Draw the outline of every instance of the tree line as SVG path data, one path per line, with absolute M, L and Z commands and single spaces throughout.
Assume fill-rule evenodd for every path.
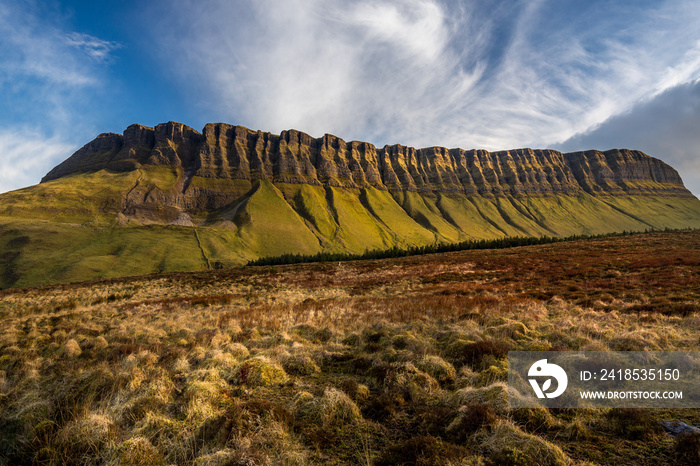
M 491 249 L 501 249 L 524 246 L 539 245 L 567 241 L 585 240 L 648 233 L 662 230 L 652 229 L 643 231 L 626 231 L 592 235 L 581 234 L 564 237 L 548 236 L 505 236 L 497 239 L 467 240 L 455 243 L 437 243 L 420 246 L 410 246 L 403 248 L 396 246 L 386 249 L 369 249 L 362 253 L 324 252 L 309 255 L 294 253 L 288 253 L 276 256 L 263 257 L 249 261 L 246 266 L 263 266 L 304 263 L 319 262 L 335 262 L 360 260 L 394 258 L 457 251 Z M 667 228 L 662 231 L 679 231 Z

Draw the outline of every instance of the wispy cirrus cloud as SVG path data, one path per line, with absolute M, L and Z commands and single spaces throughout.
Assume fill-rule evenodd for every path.
M 564 151 L 576 151 L 596 147 L 603 149 L 618 148 L 634 148 L 660 158 L 678 170 L 687 188 L 697 196 L 700 196 L 700 157 L 698 151 L 700 143 L 700 80 L 672 87 L 650 99 L 640 102 L 625 113 L 613 116 L 589 132 L 576 135 L 555 147 Z
M 174 10 L 187 11 L 187 23 L 160 10 L 154 16 L 163 19 L 154 29 L 154 37 L 168 64 L 175 57 L 167 51 L 178 49 L 180 57 L 172 71 L 189 79 L 183 83 L 187 89 L 199 89 L 198 98 L 234 122 L 275 131 L 295 127 L 317 134 L 332 132 L 351 138 L 381 139 L 399 137 L 393 130 L 400 125 L 412 129 L 433 124 L 442 112 L 450 112 L 456 102 L 464 101 L 484 69 L 478 59 L 468 64 L 459 57 L 465 51 L 450 47 L 449 39 L 457 28 L 473 29 L 475 38 L 480 34 L 469 15 L 460 13 L 466 22 L 460 24 L 438 3 L 426 0 L 353 2 L 307 0 L 246 2 L 215 2 L 204 10 L 197 2 L 180 1 Z M 449 100 L 442 95 L 447 89 L 450 94 Z
M 38 6 L 31 2 L 19 1 L 15 3 L 0 3 L 0 55 L 2 83 L 4 93 L 25 83 L 33 85 L 38 81 L 46 85 L 55 86 L 62 89 L 92 85 L 96 83 L 90 64 L 81 59 L 83 52 L 77 53 L 74 45 L 69 42 L 67 34 L 42 16 Z
M 659 3 L 652 8 L 633 2 L 618 2 L 614 5 L 591 3 L 593 11 L 589 11 L 584 3 L 579 14 L 571 17 L 572 23 L 561 25 L 562 18 L 542 7 L 534 21 L 529 22 L 528 32 L 511 46 L 506 71 L 501 77 L 501 82 L 509 84 L 514 90 L 512 96 L 506 96 L 505 102 L 517 101 L 517 96 L 528 96 L 528 102 L 523 107 L 529 106 L 539 111 L 541 126 L 535 126 L 537 141 L 544 143 L 566 140 L 575 134 L 590 130 L 614 115 L 627 113 L 635 105 L 651 98 L 678 84 L 691 81 L 700 77 L 700 63 L 697 58 L 700 33 L 695 26 L 700 25 L 700 10 L 692 2 L 668 1 Z
M 47 169 L 58 159 L 64 158 L 68 154 L 75 150 L 75 146 L 64 141 L 58 136 L 48 137 L 29 128 L 14 128 L 9 130 L 0 130 L 0 193 L 35 184 L 38 180 L 37 175 L 46 173 Z
M 700 40 L 700 10 L 693 1 L 675 0 L 656 2 L 493 1 L 486 5 L 476 1 L 407 0 L 353 1 L 213 1 L 205 8 L 191 0 L 178 0 L 174 8 L 170 1 L 148 17 L 162 18 L 152 29 L 159 53 L 188 90 L 195 90 L 207 111 L 233 122 L 273 131 L 293 127 L 315 134 L 331 131 L 345 138 L 367 139 L 379 144 L 397 142 L 418 145 L 442 145 L 496 149 L 534 145 L 549 145 L 585 131 L 674 86 L 700 77 L 697 45 Z
M 62 27 L 61 19 L 42 10 L 43 6 L 30 0 L 13 2 L 0 2 L 0 106 L 3 110 L 0 114 L 0 192 L 34 184 L 55 164 L 68 156 L 84 137 L 80 129 L 91 125 L 89 112 L 85 110 L 93 94 L 104 82 L 101 65 L 108 61 L 111 53 L 118 48 L 118 44 L 68 30 Z
M 64 35 L 64 39 L 67 44 L 82 51 L 91 58 L 99 62 L 104 62 L 109 60 L 113 51 L 121 48 L 121 44 L 111 41 L 105 41 L 90 35 L 75 32 L 71 32 Z

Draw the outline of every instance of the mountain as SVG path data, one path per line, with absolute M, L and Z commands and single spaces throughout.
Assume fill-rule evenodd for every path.
M 234 266 L 256 257 L 293 252 L 311 254 L 322 250 L 356 252 L 372 249 L 508 236 L 573 235 L 656 228 L 700 228 L 700 201 L 685 188 L 677 172 L 662 161 L 635 150 L 588 151 L 564 154 L 556 151 L 524 149 L 495 152 L 434 147 L 419 149 L 392 144 L 379 148 L 365 142 L 346 142 L 330 134 L 317 139 L 293 129 L 277 135 L 226 124 L 207 124 L 201 133 L 183 124 L 170 122 L 151 127 L 131 125 L 121 134 L 103 133 L 49 172 L 38 185 L 0 195 L 0 287 L 21 286 L 170 271 L 181 271 Z

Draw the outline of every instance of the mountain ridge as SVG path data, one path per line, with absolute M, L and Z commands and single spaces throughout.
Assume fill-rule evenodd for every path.
M 319 138 L 292 129 L 277 135 L 222 123 L 207 124 L 201 133 L 181 123 L 170 122 L 151 127 L 131 125 L 122 134 L 102 133 L 48 173 L 40 184 L 0 195 L 0 288 L 67 282 L 175 271 L 193 271 L 236 266 L 258 258 L 285 254 L 362 253 L 366 250 L 400 248 L 515 236 L 567 236 L 653 229 L 700 228 L 700 201 L 684 188 L 679 174 L 664 162 L 636 150 L 618 149 L 564 154 L 553 150 L 523 149 L 494 152 L 433 147 L 418 149 L 396 144 L 378 148 L 367 142 L 343 140 L 330 134 Z
M 46 182 L 72 174 L 107 169 L 129 172 L 143 165 L 170 165 L 182 167 L 185 172 L 183 192 L 188 189 L 187 179 L 193 177 L 259 180 L 264 178 L 277 183 L 305 184 L 358 189 L 368 186 L 390 191 L 479 193 L 485 195 L 507 192 L 513 195 L 556 192 L 618 193 L 692 195 L 685 189 L 677 172 L 662 161 L 635 150 L 613 149 L 602 152 L 595 150 L 565 153 L 547 149 L 519 149 L 491 152 L 480 150 L 449 149 L 437 146 L 418 149 L 398 144 L 378 148 L 370 143 L 344 140 L 329 134 L 317 139 L 297 130 L 287 130 L 278 135 L 223 123 L 207 124 L 201 133 L 181 123 L 167 122 L 152 128 L 136 124 L 128 127 L 123 134 L 103 133 L 49 172 L 41 181 Z M 639 181 L 656 183 L 644 185 Z

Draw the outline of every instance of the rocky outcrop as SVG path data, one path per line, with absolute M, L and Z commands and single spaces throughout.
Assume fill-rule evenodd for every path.
M 592 193 L 598 193 L 607 192 L 615 194 L 622 192 L 666 192 L 681 195 L 686 191 L 679 175 L 674 169 L 660 160 L 649 156 L 639 151 L 613 149 L 605 152 L 594 151 L 578 152 L 565 154 L 566 160 L 580 186 L 585 190 Z
M 494 152 L 433 147 L 420 149 L 398 145 L 388 145 L 380 149 L 369 143 L 355 141 L 347 142 L 329 134 L 317 139 L 293 129 L 277 135 L 221 123 L 206 125 L 201 133 L 180 123 L 168 122 L 152 128 L 133 124 L 120 135 L 112 133 L 101 134 L 47 174 L 41 182 L 53 180 L 70 174 L 100 170 L 129 171 L 144 165 L 167 165 L 181 168 L 183 179 L 180 185 L 185 199 L 197 193 L 189 191 L 189 181 L 194 177 L 241 180 L 269 180 L 273 182 L 351 188 L 374 187 L 381 190 L 427 193 L 477 193 L 483 196 L 513 195 L 520 196 L 584 192 L 596 195 L 613 194 L 664 194 L 687 197 L 693 195 L 685 189 L 677 172 L 664 162 L 634 150 L 589 151 L 564 154 L 553 150 L 522 149 Z

